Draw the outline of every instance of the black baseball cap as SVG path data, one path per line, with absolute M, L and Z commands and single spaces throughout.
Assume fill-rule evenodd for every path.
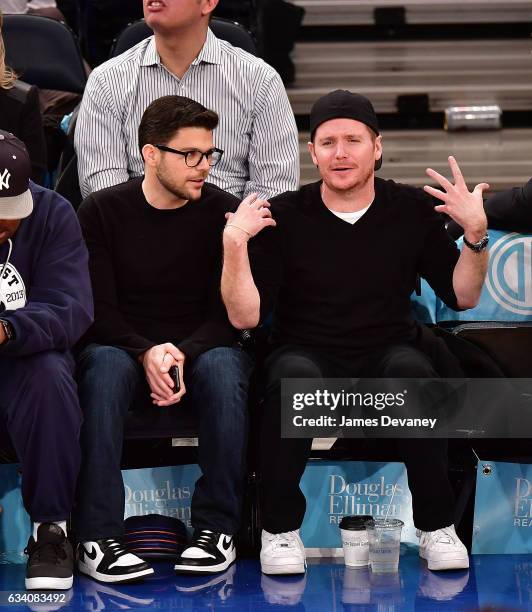
M 0 130 L 0 219 L 21 219 L 30 215 L 33 209 L 33 198 L 29 186 L 29 182 L 32 168 L 30 159 L 25 145 L 10 132 Z
M 310 124 L 311 140 L 313 140 L 316 129 L 323 123 L 329 120 L 339 118 L 347 118 L 359 121 L 371 128 L 379 136 L 379 130 L 377 117 L 371 101 L 364 96 L 345 90 L 336 90 L 318 99 L 312 107 L 310 114 Z

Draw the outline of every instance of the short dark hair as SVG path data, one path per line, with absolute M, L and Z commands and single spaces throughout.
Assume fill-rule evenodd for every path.
M 159 98 L 152 102 L 143 113 L 138 132 L 140 151 L 147 144 L 167 144 L 179 129 L 189 127 L 200 127 L 212 131 L 217 127 L 219 119 L 217 113 L 206 108 L 198 102 L 186 97 L 174 95 L 168 95 Z

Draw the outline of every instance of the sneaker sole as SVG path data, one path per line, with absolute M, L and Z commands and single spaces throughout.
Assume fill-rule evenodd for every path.
M 25 586 L 27 590 L 66 590 L 71 588 L 73 584 L 73 576 L 65 578 L 49 577 L 43 577 L 25 578 Z
M 140 581 L 147 576 L 154 574 L 153 568 L 150 568 L 132 573 L 115 576 L 101 573 L 91 568 L 78 560 L 77 568 L 81 572 L 100 582 L 107 583 L 123 584 Z
M 261 564 L 261 570 L 263 574 L 270 575 L 281 575 L 304 574 L 306 571 L 306 563 L 290 564 L 281 565 L 269 564 Z
M 216 565 L 208 566 L 192 566 L 181 564 L 183 565 L 175 565 L 174 570 L 176 573 L 188 575 L 192 575 L 199 574 L 203 575 L 208 574 L 213 574 L 221 572 L 228 568 L 230 565 L 236 561 L 236 559 L 231 559 L 224 562 Z
M 420 554 L 420 557 L 425 560 L 426 560 L 428 569 L 435 571 L 443 570 L 464 569 L 468 569 L 470 565 L 469 562 L 469 557 L 459 556 L 455 558 L 447 558 L 443 560 L 437 561 L 430 561 L 424 556 Z

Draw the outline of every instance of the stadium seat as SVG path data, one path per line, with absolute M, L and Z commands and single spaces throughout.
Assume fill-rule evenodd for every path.
M 532 246 L 532 235 L 490 230 L 490 257 L 486 281 L 479 304 L 474 308 L 466 311 L 458 312 L 450 309 L 438 300 L 436 307 L 436 320 L 438 325 L 452 329 L 453 333 L 474 343 L 488 353 L 508 377 L 532 377 L 532 363 L 529 358 L 532 335 L 532 277 L 530 267 L 530 250 Z
M 54 19 L 36 15 L 20 14 L 5 14 L 2 31 L 6 49 L 6 64 L 13 68 L 24 81 L 43 89 L 50 89 L 82 94 L 86 85 L 87 75 L 76 36 L 68 26 Z
M 257 55 L 256 46 L 251 33 L 238 23 L 219 18 L 213 18 L 209 27 L 217 37 L 230 43 L 234 46 L 241 48 L 254 55 Z M 110 57 L 114 57 L 124 52 L 154 33 L 142 19 L 127 26 L 119 35 L 115 41 L 111 50 Z

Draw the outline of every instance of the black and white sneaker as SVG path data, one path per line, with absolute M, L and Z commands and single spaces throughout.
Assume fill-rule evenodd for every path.
M 54 523 L 42 523 L 38 528 L 36 542 L 32 535 L 25 550 L 28 558 L 25 582 L 26 589 L 53 589 L 66 590 L 72 587 L 73 581 L 73 573 L 74 557 L 72 547 L 61 527 Z
M 79 571 L 101 582 L 108 583 L 125 583 L 138 581 L 149 575 L 153 574 L 154 570 L 144 561 L 135 555 L 126 551 L 118 539 L 101 539 L 96 541 L 87 541 L 79 544 L 77 551 L 77 563 Z
M 228 568 L 236 559 L 235 549 L 232 536 L 214 532 L 209 530 L 196 530 L 190 544 L 182 553 L 178 559 L 174 568 L 177 573 L 192 574 L 207 574 L 221 572 Z

